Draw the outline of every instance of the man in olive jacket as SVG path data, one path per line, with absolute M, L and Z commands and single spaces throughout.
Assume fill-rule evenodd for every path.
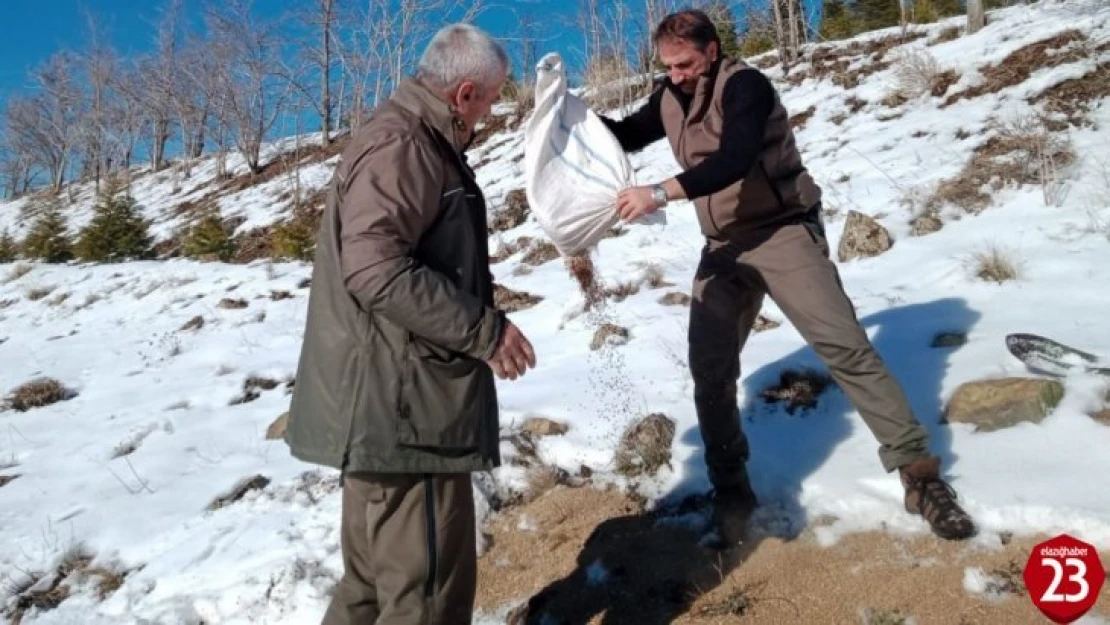
M 470 623 L 476 583 L 475 517 L 470 473 L 499 466 L 498 409 L 494 375 L 514 380 L 535 364 L 534 351 L 519 330 L 494 305 L 487 244 L 486 203 L 463 154 L 479 121 L 490 112 L 509 71 L 507 55 L 488 35 L 468 25 L 451 25 L 437 33 L 422 56 L 417 77 L 405 80 L 351 139 L 334 174 L 319 230 L 305 332 L 285 438 L 295 458 L 339 469 L 343 478 L 341 537 L 344 573 L 322 622 L 326 625 Z
M 635 151 L 666 137 L 683 172 L 655 185 L 624 189 L 617 200 L 621 217 L 630 221 L 683 197 L 691 200 L 706 243 L 695 276 L 689 326 L 689 361 L 694 384 L 694 400 L 714 495 L 716 524 L 727 544 L 741 537 L 745 518 L 757 504 L 745 467 L 749 454 L 748 440 L 741 428 L 737 404 L 739 357 L 765 296 L 770 296 L 821 358 L 880 444 L 877 454 L 885 471 L 897 471 L 905 490 L 904 505 L 909 512 L 922 515 L 937 535 L 954 540 L 971 536 L 975 525 L 956 501 L 954 490 L 940 477 L 939 459 L 929 453 L 927 432 L 913 414 L 904 393 L 874 349 L 861 326 L 832 261 L 821 218 L 821 190 L 802 163 L 786 111 L 771 82 L 757 69 L 722 55 L 718 33 L 704 12 L 690 10 L 673 13 L 660 22 L 654 36 L 660 61 L 668 68 L 668 76 L 643 107 L 620 121 L 605 120 L 626 151 Z

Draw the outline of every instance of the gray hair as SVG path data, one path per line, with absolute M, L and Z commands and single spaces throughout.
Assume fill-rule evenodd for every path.
M 475 82 L 482 89 L 493 87 L 505 77 L 509 68 L 509 59 L 504 49 L 485 32 L 469 24 L 459 23 L 446 26 L 436 33 L 425 50 L 419 62 L 417 76 L 432 88 L 442 91 L 449 91 L 468 80 Z

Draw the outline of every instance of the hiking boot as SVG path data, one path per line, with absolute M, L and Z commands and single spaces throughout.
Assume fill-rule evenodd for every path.
M 936 535 L 949 540 L 961 540 L 972 536 L 976 531 L 972 519 L 956 502 L 957 496 L 956 491 L 939 476 L 939 460 L 936 456 L 916 461 L 899 469 L 900 477 L 905 490 L 905 507 L 908 512 L 920 515 L 928 522 Z
M 710 546 L 716 549 L 727 549 L 737 545 L 745 538 L 748 520 L 759 504 L 746 476 L 737 484 L 715 489 L 711 499 L 712 508 L 711 529 L 717 533 L 717 539 L 710 541 Z

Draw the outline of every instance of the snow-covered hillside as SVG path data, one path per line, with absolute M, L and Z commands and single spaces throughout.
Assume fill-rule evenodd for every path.
M 777 66 L 768 69 L 792 115 L 806 164 L 825 190 L 828 236 L 835 256 L 850 210 L 873 217 L 891 233 L 894 246 L 880 255 L 839 263 L 843 280 L 874 343 L 905 388 L 965 506 L 981 525 L 976 545 L 997 545 L 1000 534 L 1068 533 L 1110 549 L 1110 501 L 1102 477 L 1110 473 L 1110 427 L 1087 415 L 1104 408 L 1110 380 L 1080 373 L 1064 378 L 1065 398 L 1045 420 L 992 431 L 938 422 L 948 398 L 965 381 L 1033 374 L 1007 353 L 1003 339 L 1010 332 L 1042 333 L 1110 359 L 1110 334 L 1103 314 L 1110 298 L 1104 282 L 1110 266 L 1110 9 L 1099 0 L 1071 0 L 993 11 L 987 28 L 973 35 L 949 37 L 962 18 L 911 30 L 921 35 L 902 45 L 884 45 L 898 28 L 823 47 L 785 77 Z M 297 462 L 265 430 L 286 408 L 306 312 L 308 264 L 260 261 L 239 265 L 173 259 L 104 265 L 0 264 L 0 395 L 45 375 L 71 390 L 67 400 L 28 411 L 0 411 L 0 611 L 22 609 L 24 624 L 296 624 L 317 622 L 339 573 L 339 489 L 334 473 Z M 511 316 L 537 347 L 538 367 L 519 381 L 498 383 L 506 431 L 533 414 L 569 424 L 567 434 L 539 439 L 538 457 L 573 474 L 588 466 L 595 482 L 626 483 L 614 470 L 613 453 L 623 429 L 648 413 L 664 413 L 677 422 L 671 465 L 638 484 L 640 494 L 670 499 L 707 489 L 685 355 L 688 310 L 675 292 L 688 293 L 702 243 L 691 206 L 681 201 L 668 207 L 667 226 L 630 226 L 601 242 L 594 259 L 601 281 L 625 294 L 586 315 L 578 287 L 561 260 L 524 262 L 529 246 L 511 252 L 522 237 L 544 238 L 534 219 L 490 237 L 497 283 L 541 299 Z M 790 533 L 816 518 L 834 519 L 820 531 L 827 542 L 853 531 L 928 532 L 923 521 L 904 512 L 898 478 L 880 470 L 874 438 L 838 389 L 827 390 L 814 410 L 791 413 L 760 398 L 785 370 L 822 366 L 770 298 L 762 314 L 781 325 L 751 335 L 742 357 L 741 402 L 753 452 L 750 466 L 767 528 Z M 216 200 L 225 216 L 242 216 L 241 232 L 288 217 L 288 202 L 279 200 L 297 175 L 306 197 L 326 185 L 337 157 L 329 156 Z M 212 193 L 216 164 L 203 160 L 185 182 L 173 171 L 135 175 L 133 192 L 164 238 L 182 223 L 174 208 Z M 512 131 L 494 135 L 470 155 L 494 211 L 523 184 L 522 135 Z M 640 182 L 653 182 L 678 171 L 667 145 L 661 142 L 632 157 Z M 979 255 L 996 251 L 1016 264 L 1017 278 L 998 282 L 979 278 Z M 527 476 L 509 461 L 519 450 L 506 440 L 505 465 L 491 476 L 501 490 L 521 487 Z M 18 201 L 0 205 L 0 231 L 26 232 Z M 627 339 L 590 349 L 600 322 L 627 328 Z M 89 187 L 74 188 L 73 229 L 87 219 L 92 200 Z M 32 606 L 19 599 L 33 583 L 55 592 Z M 958 347 L 932 347 L 941 332 L 967 334 Z M 235 502 L 216 501 L 256 475 L 261 477 Z M 57 586 L 53 575 L 66 556 L 71 577 Z M 1037 123 L 1037 110 L 1056 116 Z M 79 551 L 92 562 L 72 562 Z

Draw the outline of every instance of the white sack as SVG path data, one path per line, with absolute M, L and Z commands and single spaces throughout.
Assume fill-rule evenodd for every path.
M 568 92 L 563 62 L 558 53 L 549 53 L 537 65 L 535 110 L 524 131 L 524 161 L 526 180 L 525 192 L 531 209 L 541 227 L 562 255 L 571 256 L 581 253 L 597 244 L 606 232 L 619 221 L 616 203 L 618 191 L 635 185 L 635 173 L 617 139 L 595 113 L 579 98 Z M 665 212 L 657 211 L 636 221 L 642 223 L 665 223 Z

